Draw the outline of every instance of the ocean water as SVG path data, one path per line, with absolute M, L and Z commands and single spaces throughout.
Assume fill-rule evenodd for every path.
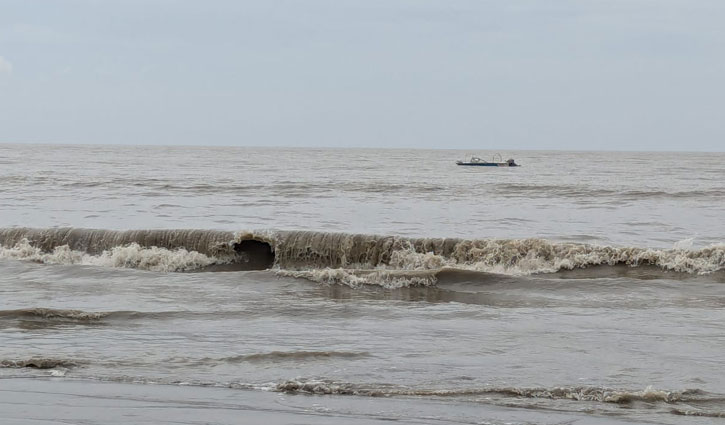
M 4 423 L 142 423 L 311 423 L 599 423 L 721 423 L 725 407 L 725 153 L 500 152 L 523 166 L 514 168 L 455 166 L 469 152 L 440 150 L 322 149 L 0 145 L 0 420 Z M 489 159 L 495 151 L 472 152 Z

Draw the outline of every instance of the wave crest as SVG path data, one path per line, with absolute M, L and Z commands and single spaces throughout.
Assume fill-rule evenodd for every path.
M 725 269 L 725 243 L 692 250 L 691 242 L 677 244 L 671 249 L 602 246 L 548 241 L 543 239 L 489 239 L 419 238 L 306 231 L 282 231 L 230 232 L 195 230 L 145 230 L 121 231 L 82 229 L 12 229 L 0 229 L 0 258 L 16 258 L 52 264 L 81 264 L 135 268 L 157 271 L 185 271 L 226 264 L 243 265 L 239 270 L 265 269 L 274 266 L 284 274 L 325 282 L 337 282 L 355 286 L 372 283 L 388 286 L 435 284 L 435 273 L 407 274 L 401 272 L 441 271 L 447 268 L 508 275 L 525 275 L 600 266 L 655 266 L 667 271 L 695 274 L 706 274 Z

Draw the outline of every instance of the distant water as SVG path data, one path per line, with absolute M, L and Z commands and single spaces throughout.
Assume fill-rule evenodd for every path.
M 8 387 L 25 389 L 30 381 L 69 385 L 79 381 L 129 384 L 139 400 L 151 396 L 147 384 L 165 384 L 152 391 L 173 398 L 181 385 L 219 407 L 231 393 L 269 403 L 259 392 L 294 401 L 296 414 L 312 414 L 319 419 L 354 418 L 364 424 L 393 419 L 419 423 L 528 423 L 580 421 L 673 423 L 715 423 L 725 416 L 725 373 L 721 372 L 725 343 L 725 154 L 663 153 L 501 152 L 523 166 L 515 168 L 456 167 L 467 151 L 0 145 L 0 376 Z M 0 412 L 18 404 L 8 393 L 0 392 Z M 477 151 L 485 159 L 495 152 Z

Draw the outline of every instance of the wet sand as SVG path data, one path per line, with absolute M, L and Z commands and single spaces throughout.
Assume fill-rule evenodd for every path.
M 550 412 L 546 413 L 492 406 L 410 398 L 381 398 L 291 395 L 280 393 L 214 388 L 79 381 L 62 378 L 8 378 L 0 380 L 0 423 L 11 425 L 70 424 L 241 424 L 245 423 L 273 425 L 300 424 L 342 424 L 369 425 L 399 422 L 410 424 L 525 424 L 611 425 L 630 423 L 611 418 L 601 418 L 583 414 Z

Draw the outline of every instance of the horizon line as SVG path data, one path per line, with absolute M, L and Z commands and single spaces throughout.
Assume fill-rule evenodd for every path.
M 725 150 L 718 151 L 704 150 L 649 150 L 633 149 L 629 150 L 615 149 L 574 149 L 552 148 L 543 149 L 519 148 L 493 148 L 453 147 L 412 147 L 368 146 L 332 146 L 316 145 L 304 146 L 274 145 L 268 146 L 254 145 L 215 144 L 205 145 L 189 144 L 155 143 L 146 144 L 132 143 L 125 144 L 115 143 L 69 142 L 26 141 L 12 142 L 0 141 L 0 145 L 25 145 L 48 146 L 103 146 L 126 147 L 180 147 L 203 148 L 249 148 L 256 149 L 265 148 L 272 149 L 276 148 L 289 149 L 320 149 L 343 150 L 430 150 L 451 151 L 478 150 L 488 151 L 492 150 L 515 151 L 546 152 L 611 152 L 634 153 L 638 152 L 677 153 L 725 153 Z

